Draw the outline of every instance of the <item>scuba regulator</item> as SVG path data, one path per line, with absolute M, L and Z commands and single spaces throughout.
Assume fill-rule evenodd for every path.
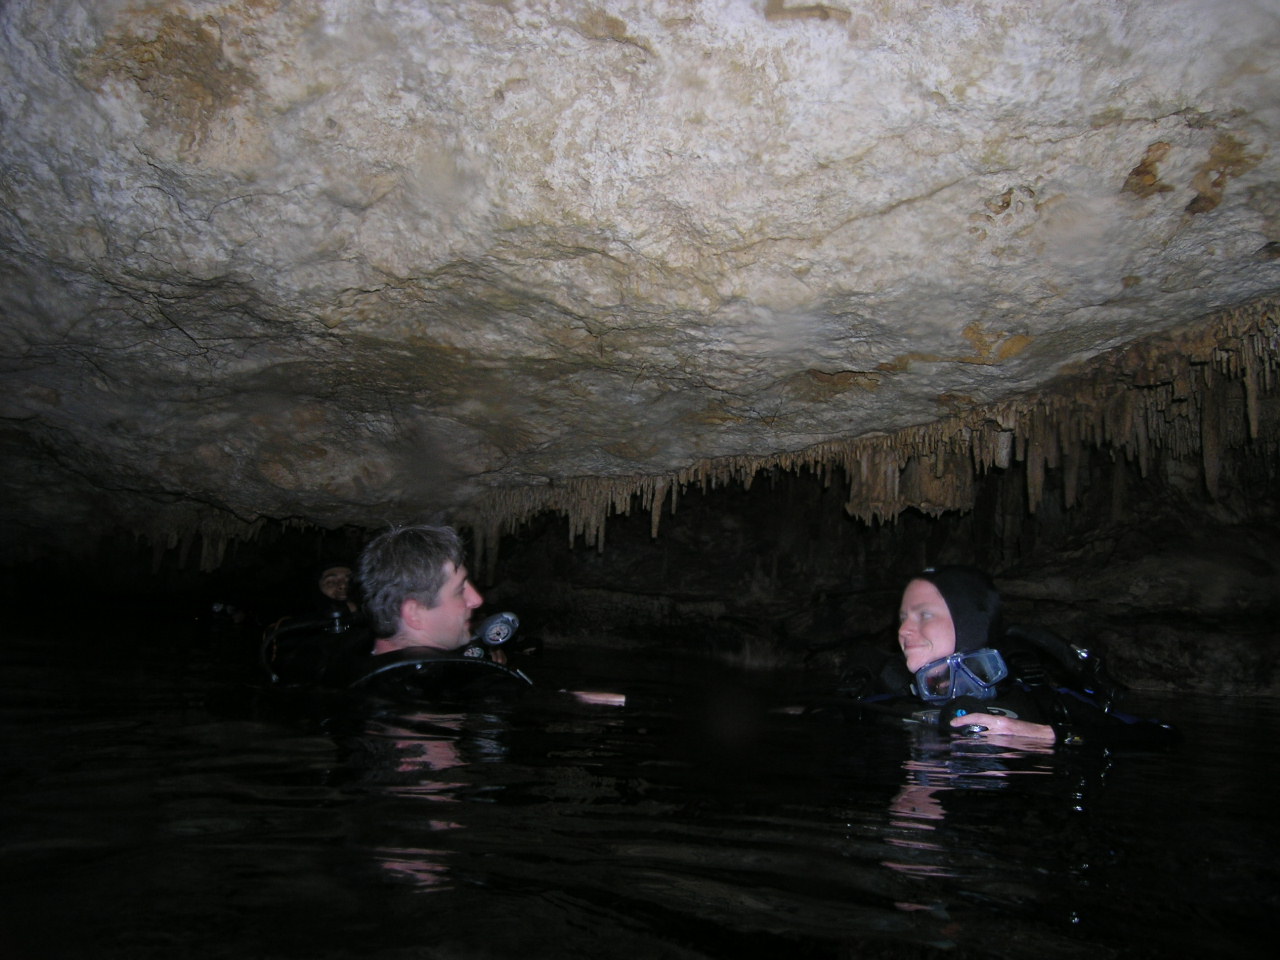
M 515 634 L 519 627 L 520 619 L 512 612 L 503 612 L 491 616 L 482 621 L 473 636 L 473 642 L 478 642 L 490 648 L 496 648 L 508 642 Z

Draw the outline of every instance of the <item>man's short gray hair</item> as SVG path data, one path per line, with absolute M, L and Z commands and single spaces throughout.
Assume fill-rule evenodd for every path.
M 365 546 L 359 561 L 359 575 L 366 611 L 378 637 L 394 636 L 400 629 L 400 613 L 404 600 L 412 598 L 427 607 L 436 606 L 439 593 L 448 576 L 446 565 L 451 563 L 455 570 L 463 566 L 464 552 L 460 536 L 452 527 L 421 524 L 391 528 L 378 535 Z

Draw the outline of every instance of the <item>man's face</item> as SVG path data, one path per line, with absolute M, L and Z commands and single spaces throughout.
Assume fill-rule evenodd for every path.
M 934 584 L 926 580 L 912 580 L 904 592 L 900 608 L 900 624 L 898 639 L 909 671 L 913 673 L 929 662 L 947 657 L 955 652 L 956 644 L 955 626 L 947 604 Z
M 483 599 L 468 578 L 466 567 L 456 567 L 451 563 L 445 563 L 446 579 L 438 594 L 434 605 L 428 608 L 418 605 L 418 616 L 417 625 L 422 638 L 428 645 L 447 650 L 457 649 L 469 643 L 472 634 L 470 621 L 472 612 L 482 604 Z
M 343 601 L 348 599 L 352 571 L 344 565 L 327 569 L 323 572 L 319 581 L 319 589 L 326 596 L 334 600 Z

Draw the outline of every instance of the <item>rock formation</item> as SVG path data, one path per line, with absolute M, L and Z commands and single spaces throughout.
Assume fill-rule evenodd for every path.
M 1047 470 L 1064 470 L 1064 498 L 1074 500 L 1074 469 L 1088 451 L 1193 462 L 1213 492 L 1224 446 L 1259 441 L 1259 406 L 1274 394 L 1280 267 L 1280 9 L 1265 0 L 797 4 L 780 0 L 600 2 L 284 0 L 10 0 L 0 8 L 0 349 L 3 360 L 3 511 L 7 559 L 123 529 L 164 545 L 199 539 L 203 567 L 266 523 L 363 524 L 443 515 L 476 528 L 482 545 L 547 510 L 569 517 L 569 534 L 597 544 L 609 513 L 648 510 L 655 527 L 689 487 L 739 482 L 776 467 L 838 472 L 849 514 L 866 520 L 971 507 L 977 477 L 1021 463 L 1033 510 Z M 1208 389 L 1217 380 L 1240 385 L 1245 409 L 1226 409 Z

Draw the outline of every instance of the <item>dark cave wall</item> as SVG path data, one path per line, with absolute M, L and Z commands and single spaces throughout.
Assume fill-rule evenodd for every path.
M 331 530 L 289 523 L 265 523 L 252 541 L 233 541 L 225 550 L 222 563 L 213 571 L 202 571 L 196 561 L 202 546 L 199 536 L 170 544 L 154 542 L 125 529 L 87 543 L 78 555 L 55 549 L 2 570 L 0 596 L 10 609 L 36 622 L 71 616 L 84 623 L 99 617 L 162 617 L 169 620 L 207 621 L 213 603 L 233 605 L 246 615 L 249 627 L 259 627 L 298 610 L 311 600 L 317 565 L 343 559 L 353 564 L 371 532 L 353 525 Z

